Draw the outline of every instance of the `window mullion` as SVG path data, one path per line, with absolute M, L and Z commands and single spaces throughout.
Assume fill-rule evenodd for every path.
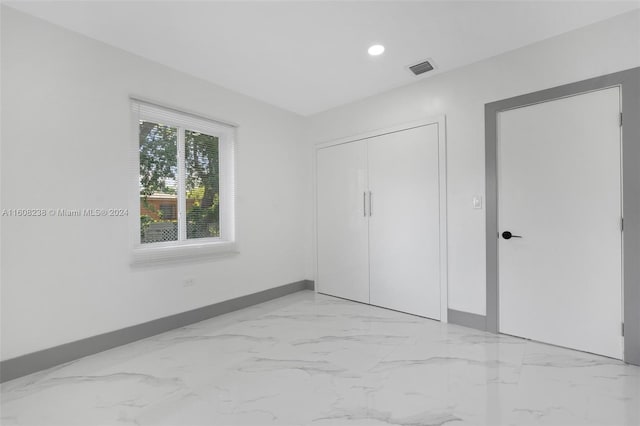
M 177 191 L 178 191 L 177 198 L 178 220 L 178 241 L 185 241 L 187 238 L 186 201 L 186 175 L 185 142 L 185 131 L 183 127 L 178 127 L 178 144 L 177 148 L 178 154 L 178 168 Z

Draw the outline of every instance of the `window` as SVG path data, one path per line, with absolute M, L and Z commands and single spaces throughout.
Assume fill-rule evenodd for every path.
M 160 211 L 162 219 L 169 220 L 177 220 L 177 210 L 176 212 L 177 207 L 176 203 L 161 203 L 160 206 Z
M 137 249 L 151 249 L 166 254 L 183 247 L 197 247 L 201 253 L 202 246 L 230 248 L 234 240 L 234 176 L 233 165 L 235 128 L 215 121 L 132 99 L 132 107 L 136 125 L 137 195 L 139 206 Z

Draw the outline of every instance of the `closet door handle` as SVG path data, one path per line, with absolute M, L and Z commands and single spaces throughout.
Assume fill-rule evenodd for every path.
M 369 216 L 372 216 L 372 193 L 373 192 L 369 191 Z
M 367 216 L 366 211 L 366 192 L 363 192 L 363 216 L 365 217 Z

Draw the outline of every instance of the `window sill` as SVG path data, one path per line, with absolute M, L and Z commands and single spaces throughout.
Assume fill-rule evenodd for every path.
M 141 265 L 150 265 L 195 260 L 201 260 L 212 259 L 237 254 L 237 244 L 232 241 L 216 241 L 214 242 L 205 242 L 187 243 L 168 245 L 157 245 L 154 243 L 147 246 L 137 246 L 133 251 L 131 264 L 134 266 Z

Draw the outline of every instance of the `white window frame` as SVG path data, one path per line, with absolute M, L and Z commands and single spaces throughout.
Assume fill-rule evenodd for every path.
M 132 186 L 131 207 L 130 211 L 133 249 L 133 264 L 163 262 L 174 260 L 199 258 L 237 252 L 235 233 L 235 144 L 236 126 L 172 108 L 162 106 L 136 98 L 130 98 L 133 128 L 132 163 Z M 140 239 L 140 199 L 139 178 L 140 168 L 139 145 L 139 121 L 150 121 L 178 128 L 177 150 L 178 166 L 177 190 L 178 240 L 143 244 Z M 184 130 L 196 131 L 218 138 L 219 167 L 220 237 L 186 239 L 186 205 L 184 153 L 185 149 Z

